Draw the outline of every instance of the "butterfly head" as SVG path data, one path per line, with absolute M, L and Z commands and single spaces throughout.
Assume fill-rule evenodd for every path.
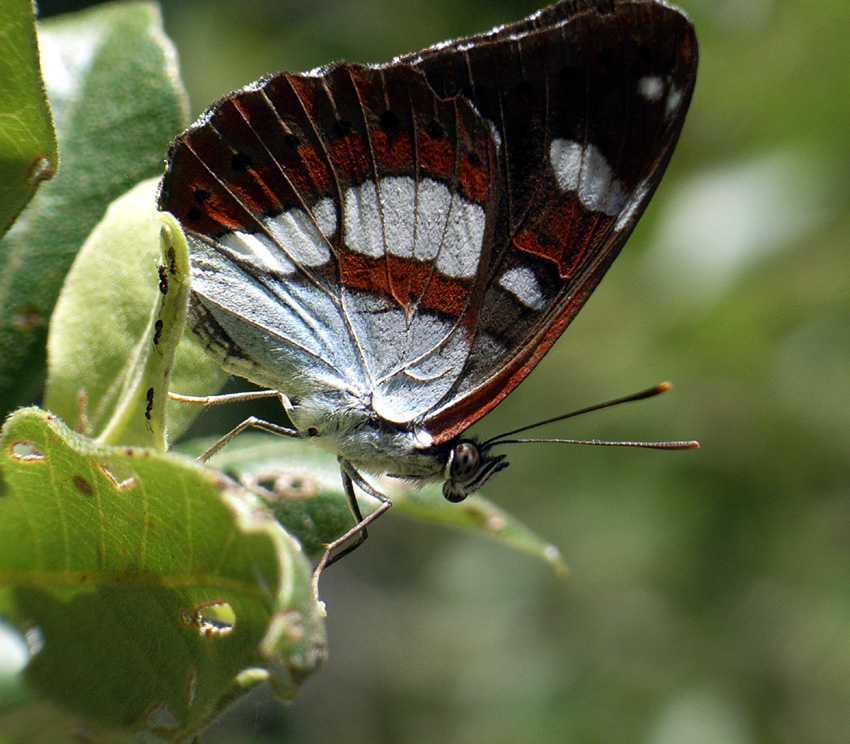
M 446 499 L 455 503 L 462 501 L 469 495 L 478 490 L 496 473 L 508 466 L 505 455 L 490 456 L 490 446 L 470 440 L 461 440 L 455 444 L 451 451 L 445 468 L 446 480 L 443 485 L 443 493 Z

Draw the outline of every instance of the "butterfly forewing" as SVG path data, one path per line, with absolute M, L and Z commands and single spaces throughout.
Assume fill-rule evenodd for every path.
M 496 127 L 501 147 L 502 189 L 490 269 L 476 336 L 464 371 L 442 405 L 429 416 L 428 427 L 441 441 L 453 438 L 503 399 L 531 370 L 579 310 L 625 242 L 659 182 L 679 134 L 695 81 L 697 55 L 692 26 L 678 11 L 654 2 L 573 2 L 556 5 L 527 20 L 472 39 L 439 46 L 399 60 L 407 61 L 423 71 L 433 88 L 442 96 L 463 95 Z

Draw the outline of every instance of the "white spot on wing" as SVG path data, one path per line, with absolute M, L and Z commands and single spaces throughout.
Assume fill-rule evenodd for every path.
M 664 91 L 664 81 L 659 76 L 643 76 L 638 82 L 638 91 L 641 97 L 649 103 L 657 103 L 661 98 Z
M 312 209 L 312 213 L 318 227 L 324 236 L 329 238 L 333 236 L 337 229 L 337 213 L 335 204 L 333 200 L 329 198 L 324 198 L 317 203 Z
M 562 190 L 575 193 L 583 206 L 590 210 L 600 212 L 610 216 L 616 216 L 625 202 L 626 196 L 620 183 L 615 179 L 610 166 L 599 150 L 592 144 L 582 145 L 577 142 L 554 138 L 550 146 L 550 161 L 554 171 L 558 185 Z
M 437 258 L 437 268 L 446 275 L 458 278 L 470 278 L 476 275 L 481 252 L 485 227 L 485 213 L 481 206 L 467 201 L 455 193 L 452 199 L 443 246 Z M 446 186 L 441 187 L 447 191 Z
M 425 261 L 432 261 L 439 252 L 446 226 L 446 218 L 451 205 L 451 195 L 446 187 L 433 179 L 423 179 L 420 183 L 418 192 L 419 202 L 419 208 L 416 214 L 416 227 L 415 244 L 413 254 L 417 259 Z
M 498 284 L 503 288 L 515 296 L 520 303 L 533 310 L 540 310 L 545 304 L 545 298 L 536 275 L 532 269 L 526 266 L 517 266 L 506 270 L 499 279 Z
M 387 251 L 392 255 L 403 258 L 409 258 L 413 256 L 414 242 L 414 229 L 416 217 L 416 185 L 412 178 L 405 177 L 388 177 L 380 180 L 379 188 L 382 211 L 385 220 L 384 227 Z
M 420 182 L 418 192 L 414 257 L 421 260 L 434 260 L 439 271 L 448 276 L 458 278 L 473 277 L 477 271 L 483 239 L 485 218 L 484 210 L 478 205 L 468 202 L 458 195 L 454 194 L 443 184 L 435 180 L 426 178 Z
M 293 208 L 273 217 L 264 220 L 264 225 L 273 239 L 293 262 L 303 266 L 313 267 L 327 264 L 330 259 L 330 252 L 325 235 L 306 212 L 298 208 Z M 328 223 L 328 209 L 320 202 L 314 209 L 314 215 L 317 210 L 323 216 L 323 220 Z M 333 219 L 334 227 L 336 218 L 334 213 Z
M 682 90 L 676 87 L 672 87 L 668 95 L 665 110 L 665 115 L 669 118 L 678 108 L 682 99 Z
M 485 214 L 481 206 L 467 201 L 436 180 L 425 178 L 418 182 L 408 177 L 385 177 L 377 185 L 369 181 L 347 190 L 344 199 L 343 236 L 348 249 L 367 256 L 380 257 L 386 253 L 401 258 L 413 258 L 423 261 L 434 261 L 438 270 L 449 277 L 473 277 L 478 267 L 485 226 Z
M 371 257 L 378 257 L 384 255 L 384 246 L 382 218 L 379 211 L 377 190 L 374 182 L 366 181 L 361 186 L 349 188 L 346 192 L 344 202 L 343 237 L 346 244 L 350 250 Z

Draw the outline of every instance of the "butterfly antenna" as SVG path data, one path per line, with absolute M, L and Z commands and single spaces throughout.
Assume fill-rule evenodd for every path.
M 654 397 L 670 390 L 672 386 L 670 382 L 662 382 L 648 389 L 626 396 L 590 406 L 503 433 L 483 442 L 481 446 L 488 446 L 517 443 L 531 443 L 535 442 L 581 444 L 604 446 L 620 446 L 659 449 L 669 449 L 674 450 L 699 448 L 698 442 L 692 440 L 684 441 L 650 442 L 588 440 L 527 438 L 519 439 L 508 439 L 506 438 L 551 423 L 558 422 L 584 414 L 622 404 Z
M 496 445 L 522 443 L 553 443 L 629 447 L 653 449 L 676 450 L 695 449 L 699 448 L 699 443 L 694 440 L 650 442 L 640 441 L 581 440 L 565 439 L 556 438 L 552 439 L 546 438 L 523 438 L 521 439 L 508 439 L 489 442 L 490 446 Z

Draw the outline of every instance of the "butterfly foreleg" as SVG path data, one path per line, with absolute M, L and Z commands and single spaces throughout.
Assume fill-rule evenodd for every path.
M 271 397 L 278 397 L 285 410 L 289 411 L 292 406 L 287 396 L 276 390 L 266 389 L 262 390 L 248 391 L 226 394 L 218 394 L 207 396 L 192 396 L 169 392 L 168 397 L 172 400 L 179 402 L 198 404 L 208 407 L 212 405 L 221 405 L 236 402 L 242 402 Z

